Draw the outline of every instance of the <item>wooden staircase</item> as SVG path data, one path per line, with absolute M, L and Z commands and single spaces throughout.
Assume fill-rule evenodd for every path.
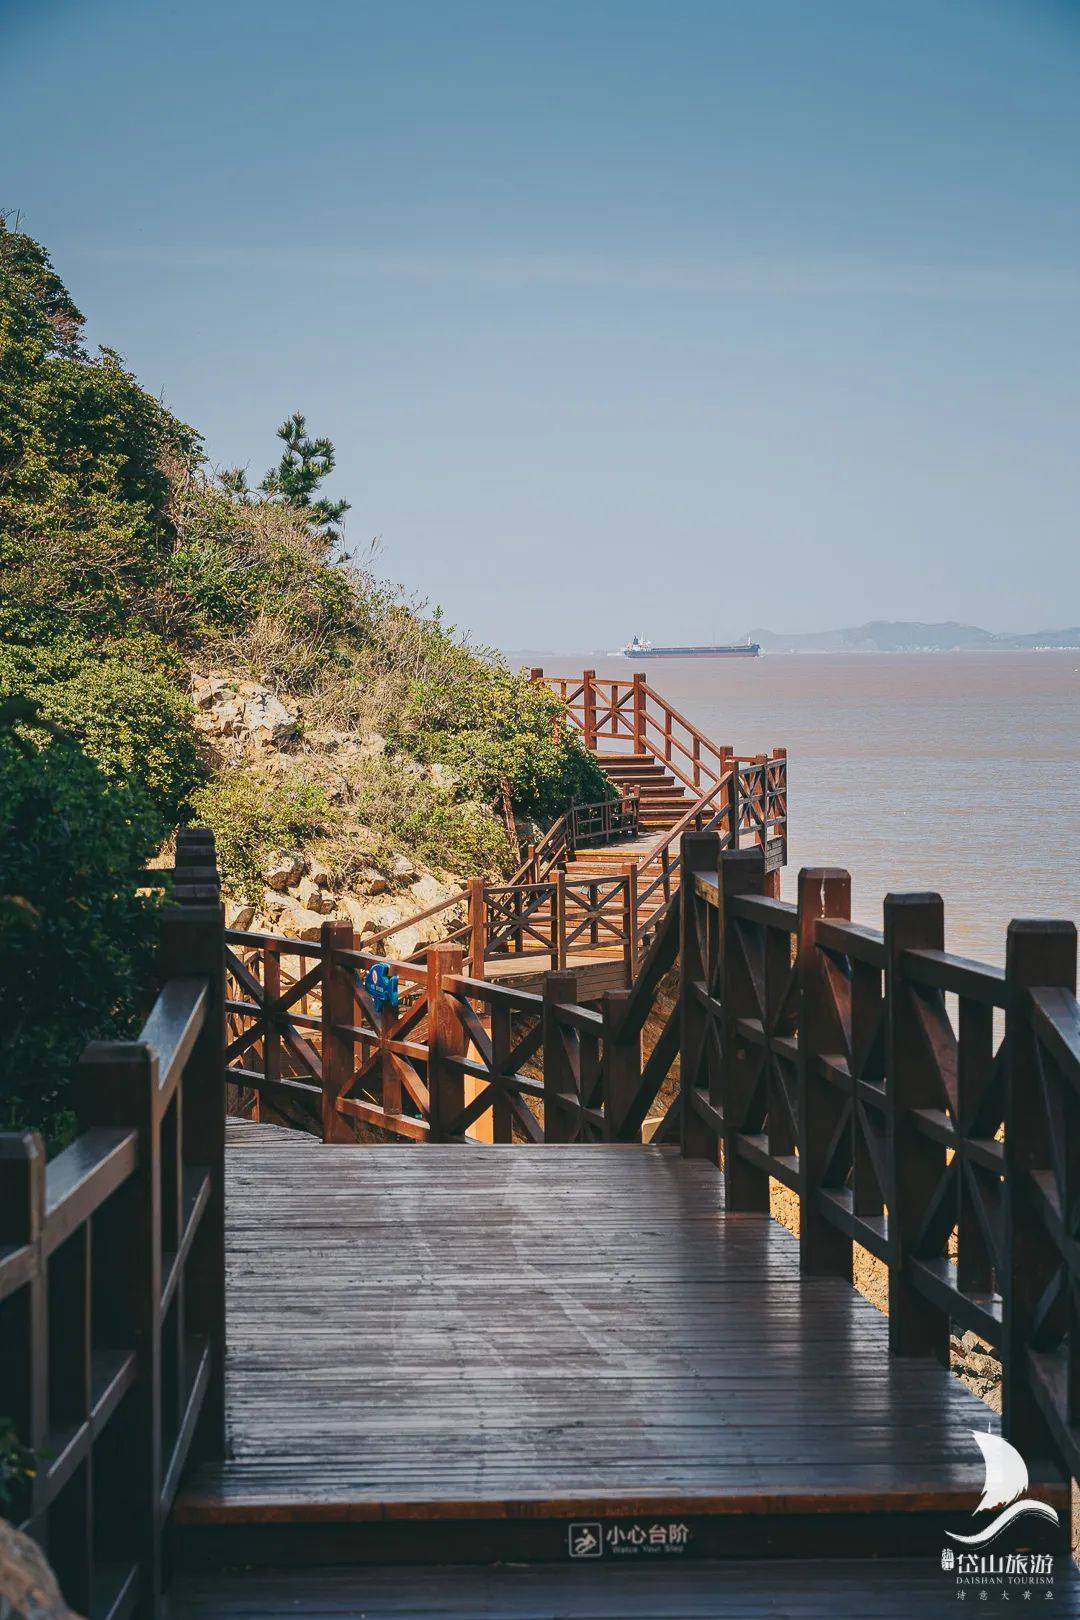
M 598 752 L 596 756 L 598 764 L 621 791 L 636 794 L 639 800 L 638 822 L 641 834 L 654 838 L 662 832 L 670 831 L 692 806 L 694 799 L 671 771 L 649 754 Z
M 523 846 L 519 868 L 503 883 L 472 879 L 467 889 L 362 941 L 365 952 L 395 959 L 400 933 L 443 912 L 456 912 L 443 938 L 461 949 L 471 976 L 511 982 L 538 992 L 547 971 L 573 969 L 578 975 L 577 998 L 593 1002 L 608 989 L 627 988 L 678 883 L 680 841 L 685 832 L 714 831 L 725 848 L 760 846 L 765 854 L 768 896 L 778 898 L 779 869 L 786 858 L 786 751 L 739 755 L 729 746 L 716 744 L 655 691 L 640 672 L 629 679 L 599 678 L 589 669 L 580 677 L 552 677 L 535 668 L 530 675 L 559 700 L 553 719 L 556 735 L 568 730 L 593 756 L 617 792 L 596 803 L 573 803 L 536 842 Z

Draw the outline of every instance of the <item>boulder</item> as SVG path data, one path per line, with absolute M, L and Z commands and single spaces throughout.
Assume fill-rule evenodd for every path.
M 417 870 L 414 864 L 408 857 L 400 853 L 394 855 L 391 859 L 389 867 L 391 877 L 398 882 L 408 882 L 417 876 Z
M 436 762 L 431 764 L 427 768 L 428 776 L 437 787 L 446 791 L 450 791 L 458 785 L 459 778 L 455 772 L 444 764 Z
M 385 893 L 389 887 L 389 883 L 386 877 L 375 868 L 371 867 L 362 870 L 357 876 L 356 881 L 357 887 L 369 894 L 374 895 Z
M 349 922 L 359 936 L 366 929 L 371 932 L 374 928 L 371 905 L 354 895 L 343 895 L 339 901 L 336 910 L 341 919 Z
M 441 880 L 430 873 L 425 873 L 409 886 L 409 894 L 415 902 L 417 911 L 424 910 L 462 892 L 461 885 Z
M 323 889 L 330 890 L 334 887 L 332 878 L 328 868 L 324 862 L 316 858 L 311 858 L 308 863 L 308 875 L 313 883 Z
M 291 891 L 301 906 L 308 909 L 317 910 L 322 909 L 315 903 L 318 901 L 320 892 L 319 887 L 310 876 L 304 876 Z
M 294 903 L 291 897 L 286 893 L 280 893 L 267 887 L 263 894 L 263 909 L 270 918 L 277 918 Z
M 285 907 L 278 918 L 278 925 L 284 935 L 306 941 L 317 941 L 321 935 L 323 915 L 293 902 Z
M 192 680 L 192 696 L 196 707 L 201 710 L 211 709 L 217 701 L 234 694 L 229 682 L 223 677 L 217 676 L 204 677 L 196 675 Z
M 305 864 L 302 856 L 297 853 L 279 852 L 269 858 L 263 874 L 266 885 L 282 894 L 299 882 L 304 872 Z
M 251 928 L 255 915 L 255 906 L 248 903 L 235 904 L 227 901 L 225 907 L 226 925 L 229 929 L 246 930 Z
M 420 928 L 410 925 L 397 931 L 388 939 L 381 942 L 377 948 L 379 954 L 388 959 L 396 961 L 405 961 L 415 953 L 423 942 Z
M 241 689 L 243 696 L 243 726 L 251 742 L 262 747 L 280 747 L 296 735 L 296 717 L 268 688 L 258 686 L 253 683 L 245 683 Z
M 263 751 L 288 745 L 296 738 L 297 716 L 267 687 L 252 681 L 236 683 L 225 677 L 212 675 L 193 678 L 192 691 L 197 711 L 195 724 L 208 738 L 236 740 L 242 750 Z

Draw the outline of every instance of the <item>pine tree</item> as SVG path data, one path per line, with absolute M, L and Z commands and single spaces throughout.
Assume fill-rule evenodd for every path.
M 277 466 L 268 471 L 260 486 L 263 493 L 305 512 L 313 528 L 322 532 L 329 542 L 341 538 L 337 525 L 351 505 L 346 500 L 331 501 L 325 498 L 314 499 L 315 492 L 334 469 L 336 462 L 335 446 L 327 437 L 311 439 L 307 433 L 305 416 L 297 411 L 280 426 L 277 436 L 284 442 L 285 449 Z

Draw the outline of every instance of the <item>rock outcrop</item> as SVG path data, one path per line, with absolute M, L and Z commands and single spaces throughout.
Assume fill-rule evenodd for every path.
M 242 758 L 292 747 L 298 739 L 298 716 L 267 687 L 251 680 L 234 682 L 221 675 L 193 676 L 192 695 L 196 710 L 195 724 L 213 753 L 224 763 L 238 763 Z
M 360 871 L 350 886 L 335 887 L 325 863 L 316 856 L 282 851 L 271 858 L 262 874 L 265 885 L 260 903 L 226 903 L 226 918 L 229 928 L 274 933 L 306 941 L 319 939 L 322 923 L 330 917 L 350 923 L 360 947 L 369 936 L 395 930 L 385 942 L 375 942 L 376 954 L 403 960 L 424 945 L 442 940 L 462 919 L 465 901 L 413 924 L 407 920 L 461 894 L 462 885 L 445 874 L 422 870 L 404 856 L 390 859 L 387 872 L 373 865 Z
M 275 933 L 306 941 L 318 939 L 324 919 L 335 918 L 350 923 L 360 944 L 366 938 L 395 929 L 388 940 L 375 946 L 379 954 L 399 959 L 443 938 L 462 919 L 463 907 L 450 908 L 413 926 L 396 926 L 458 894 L 464 885 L 446 873 L 430 870 L 401 850 L 388 849 L 385 837 L 350 814 L 357 776 L 366 761 L 381 761 L 388 751 L 387 739 L 380 733 L 341 730 L 321 723 L 318 713 L 305 713 L 301 703 L 286 704 L 267 686 L 212 671 L 191 679 L 197 726 L 205 746 L 219 767 L 237 766 L 277 778 L 299 772 L 313 780 L 340 811 L 349 853 L 342 871 L 340 853 L 332 864 L 316 850 L 281 848 L 267 855 L 259 874 L 261 892 L 226 907 L 229 928 Z M 447 767 L 394 756 L 394 764 L 405 776 L 430 779 L 439 788 L 450 793 L 458 779 Z

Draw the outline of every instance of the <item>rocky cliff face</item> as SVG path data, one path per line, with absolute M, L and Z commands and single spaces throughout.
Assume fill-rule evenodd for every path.
M 226 903 L 227 924 L 233 928 L 278 933 L 303 940 L 317 939 L 324 919 L 335 918 L 350 923 L 359 939 L 396 929 L 379 953 L 402 960 L 421 946 L 444 938 L 463 916 L 463 904 L 401 929 L 396 925 L 459 894 L 464 884 L 454 874 L 426 867 L 402 853 L 389 851 L 382 833 L 349 815 L 351 773 L 364 762 L 380 759 L 388 752 L 385 739 L 377 733 L 359 733 L 329 728 L 259 684 L 213 673 L 193 678 L 196 723 L 208 755 L 218 768 L 239 767 L 270 777 L 301 774 L 319 785 L 331 803 L 341 807 L 342 825 L 349 844 L 348 880 L 335 877 L 332 864 L 315 849 L 277 849 L 268 854 L 261 866 L 261 896 Z M 396 765 L 406 776 L 425 777 L 442 788 L 451 788 L 453 779 L 444 766 L 397 758 Z

